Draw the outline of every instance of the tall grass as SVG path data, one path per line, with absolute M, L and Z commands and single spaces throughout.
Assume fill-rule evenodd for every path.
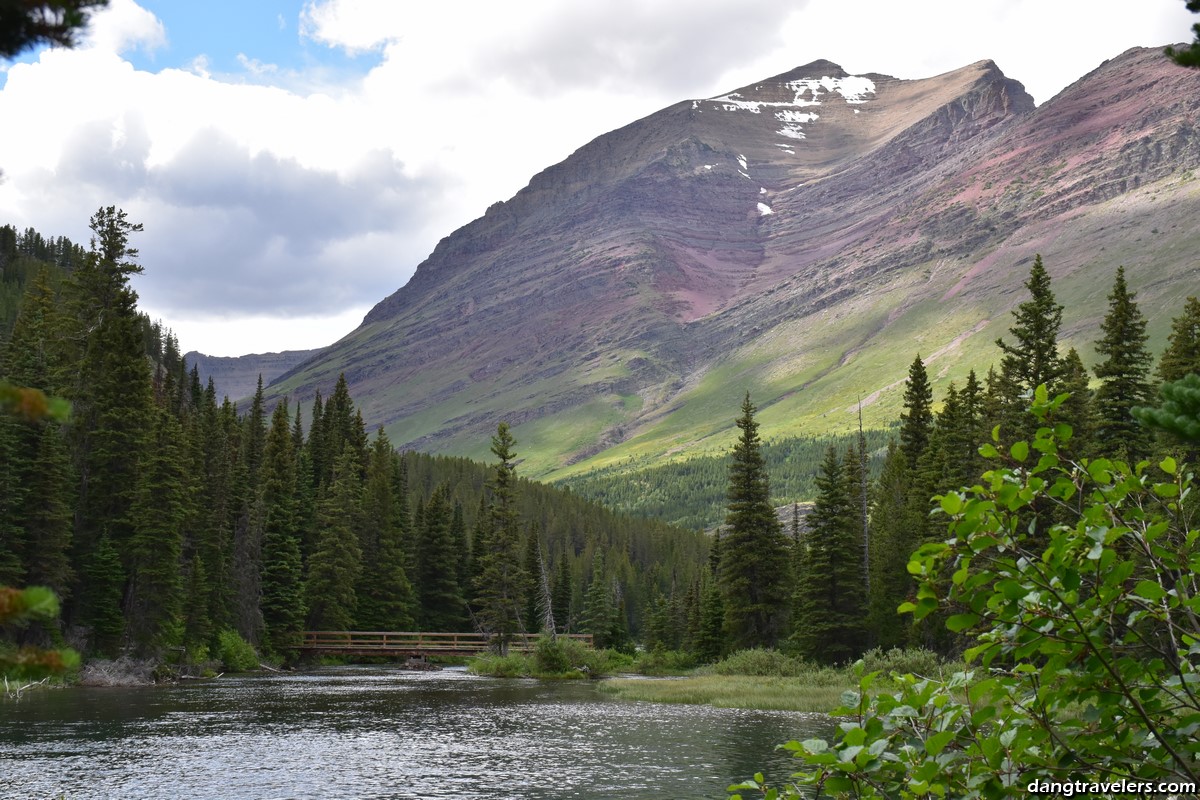
M 770 677 L 735 675 L 699 675 L 678 679 L 613 679 L 600 684 L 601 690 L 626 700 L 707 705 L 724 708 L 738 708 L 762 710 L 783 710 L 822 713 L 827 713 L 838 705 L 842 692 L 856 687 L 852 680 L 826 685 L 813 685 L 804 678 L 792 677 Z
M 772 650 L 752 649 L 734 653 L 716 664 L 694 670 L 689 676 L 670 680 L 618 679 L 607 681 L 601 686 L 602 690 L 623 699 L 669 703 L 703 704 L 724 707 L 797 711 L 825 713 L 840 705 L 842 692 L 858 689 L 858 679 L 851 666 L 836 667 L 818 664 Z M 882 651 L 876 648 L 863 656 L 864 667 L 867 672 L 882 672 L 882 678 L 877 685 L 881 691 L 890 686 L 889 675 L 911 673 L 927 676 L 938 676 L 962 669 L 962 665 L 942 662 L 936 654 L 923 649 Z

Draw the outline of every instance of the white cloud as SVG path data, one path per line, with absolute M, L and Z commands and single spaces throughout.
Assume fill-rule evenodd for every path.
M 149 53 L 167 44 L 167 35 L 163 25 L 154 14 L 139 6 L 132 0 L 111 0 L 104 11 L 93 14 L 83 43 L 85 47 L 101 50 L 108 53 L 118 54 L 139 50 Z

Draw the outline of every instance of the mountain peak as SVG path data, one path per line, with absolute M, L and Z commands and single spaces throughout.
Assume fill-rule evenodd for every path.
M 370 416 L 403 448 L 482 454 L 498 419 L 520 430 L 526 475 L 543 475 L 639 453 L 668 455 L 713 444 L 727 429 L 726 404 L 750 388 L 779 420 L 803 419 L 820 431 L 834 430 L 845 418 L 845 386 L 874 387 L 878 410 L 896 409 L 906 353 L 929 350 L 946 359 L 938 369 L 981 367 L 986 345 L 1002 333 L 1032 254 L 1079 274 L 1068 290 L 1089 293 L 1122 261 L 1176 277 L 1194 268 L 1180 242 L 1200 200 L 1190 171 L 1200 169 L 1194 75 L 1150 51 L 1133 51 L 1098 69 L 1041 107 L 990 59 L 917 81 L 877 73 L 853 74 L 822 59 L 709 99 L 683 101 L 599 137 L 532 178 L 527 187 L 443 240 L 406 285 L 373 309 L 360 329 L 271 385 L 268 394 L 306 399 L 344 374 Z M 1142 284 L 1147 300 L 1163 299 L 1166 283 Z M 1156 202 L 1141 186 L 1168 193 L 1169 202 Z
M 805 65 L 796 67 L 789 71 L 773 78 L 770 80 L 784 82 L 800 79 L 808 79 L 826 77 L 848 77 L 848 73 L 838 64 L 824 59 L 819 59 Z

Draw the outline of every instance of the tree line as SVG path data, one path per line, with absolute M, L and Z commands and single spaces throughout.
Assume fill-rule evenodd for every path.
M 679 462 L 641 466 L 631 460 L 587 472 L 556 482 L 616 510 L 669 522 L 682 527 L 712 529 L 723 523 L 731 454 L 720 455 L 695 456 Z M 856 434 L 785 437 L 762 442 L 761 449 L 766 468 L 771 475 L 771 502 L 777 507 L 817 495 L 816 479 L 826 451 L 831 444 L 841 451 L 859 441 Z M 878 473 L 892 430 L 868 429 L 864 433 L 872 474 Z
M 240 409 L 184 362 L 174 335 L 138 312 L 129 279 L 142 271 L 130 238 L 142 228 L 111 206 L 92 216 L 90 249 L 0 228 L 0 284 L 21 287 L 20 301 L 0 348 L 0 384 L 36 388 L 71 402 L 69 418 L 0 416 L 0 584 L 50 586 L 63 600 L 63 628 L 70 643 L 93 655 L 184 653 L 200 660 L 232 631 L 271 657 L 287 658 L 302 630 L 482 630 L 502 643 L 517 633 L 553 630 L 593 633 L 600 645 L 628 646 L 640 633 L 652 597 L 695 579 L 708 556 L 704 535 L 613 513 L 590 501 L 518 478 L 516 441 L 502 423 L 493 442 L 496 465 L 396 451 L 382 429 L 369 435 L 342 376 L 329 392 L 304 409 L 285 400 L 268 409 L 260 386 L 246 409 Z
M 731 458 L 726 521 L 714 545 L 712 579 L 721 589 L 713 598 L 723 604 L 724 647 L 780 647 L 816 661 L 846 663 L 872 647 L 923 646 L 948 655 L 960 654 L 965 643 L 945 627 L 945 615 L 929 614 L 913 625 L 901 624 L 896 608 L 912 600 L 916 585 L 908 571 L 909 556 L 924 544 L 946 538 L 946 521 L 929 499 L 979 482 L 985 466 L 981 445 L 1003 449 L 1036 440 L 1039 429 L 1051 424 L 1062 458 L 1094 459 L 1102 456 L 1132 465 L 1154 456 L 1195 456 L 1180 439 L 1154 433 L 1134 420 L 1134 410 L 1154 404 L 1157 387 L 1200 372 L 1200 301 L 1190 296 L 1173 322 L 1167 347 L 1156 363 L 1147 346 L 1146 323 L 1121 269 L 1117 270 L 1095 349 L 1101 360 L 1088 370 L 1074 348 L 1061 354 L 1058 343 L 1063 307 L 1055 299 L 1047 271 L 1038 256 L 1025 284 L 1030 297 L 1015 310 L 1008 335 L 996 341 L 1000 363 L 981 380 L 972 370 L 961 383 L 951 383 L 937 408 L 923 360 L 917 355 L 909 369 L 899 427 L 876 480 L 867 480 L 865 441 L 828 447 L 815 480 L 817 490 L 811 512 L 785 530 L 770 504 L 769 480 L 748 394 L 737 423 L 741 433 Z M 1043 500 L 1022 511 L 1021 523 L 1037 541 L 1056 522 L 1064 522 L 1077 508 Z M 1048 423 L 1027 413 L 1038 386 L 1063 399 Z

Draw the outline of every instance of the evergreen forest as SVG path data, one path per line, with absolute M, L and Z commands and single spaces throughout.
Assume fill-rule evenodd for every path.
M 240 410 L 184 362 L 173 334 L 139 313 L 129 279 L 141 270 L 131 238 L 141 228 L 111 206 L 93 216 L 91 247 L 0 227 L 4 387 L 32 387 L 70 403 L 70 415 L 0 415 L 0 584 L 49 586 L 63 601 L 61 631 L 32 627 L 23 634 L 41 644 L 66 641 L 91 655 L 210 657 L 234 635 L 276 661 L 291 659 L 302 630 L 485 631 L 502 649 L 514 636 L 548 630 L 591 633 L 600 647 L 678 650 L 703 663 L 745 648 L 772 647 L 821 663 L 849 663 L 869 649 L 920 646 L 953 657 L 966 646 L 936 614 L 900 625 L 896 612 L 917 587 L 905 566 L 914 550 L 944 537 L 946 523 L 929 498 L 978 482 L 985 467 L 980 445 L 1007 446 L 1034 437 L 1039 423 L 1026 410 L 1038 385 L 1063 398 L 1054 420 L 1074 431 L 1064 451 L 1077 458 L 1188 455 L 1178 439 L 1137 424 L 1132 409 L 1154 405 L 1157 386 L 1200 370 L 1200 301 L 1186 300 L 1158 363 L 1147 348 L 1146 323 L 1120 269 L 1115 276 L 1093 366 L 1057 346 L 1062 314 L 1041 259 L 1035 260 L 1007 337 L 997 340 L 998 366 L 981 378 L 972 370 L 935 401 L 922 359 L 915 354 L 905 386 L 904 411 L 893 432 L 764 445 L 749 394 L 737 419 L 738 439 L 725 459 L 700 459 L 620 478 L 601 474 L 558 489 L 519 477 L 519 444 L 502 420 L 492 441 L 493 464 L 395 450 L 382 430 L 368 433 L 343 378 L 305 409 L 285 401 L 267 409 L 261 390 Z M 581 496 L 585 490 L 618 507 L 656 508 L 694 523 L 719 522 L 709 534 L 619 513 Z M 1035 508 L 1026 524 L 1037 533 L 1062 520 L 1062 507 Z M 808 495 L 812 503 L 779 509 L 779 484 L 789 496 Z M 672 505 L 664 498 L 683 482 L 694 487 Z
M 18 634 L 27 644 L 69 644 L 89 655 L 204 661 L 240 638 L 272 660 L 290 660 L 301 630 L 480 630 L 504 639 L 551 625 L 560 631 L 593 633 L 597 645 L 629 648 L 640 633 L 653 598 L 695 584 L 706 570 L 707 540 L 702 534 L 612 512 L 571 492 L 526 481 L 517 474 L 519 448 L 503 424 L 498 425 L 494 467 L 457 458 L 397 452 L 382 431 L 368 433 L 343 379 L 304 409 L 284 401 L 268 409 L 260 392 L 240 409 L 185 363 L 173 333 L 139 313 L 130 278 L 141 271 L 132 239 L 141 228 L 112 206 L 93 216 L 91 247 L 0 227 L 0 383 L 11 412 L 0 415 L 0 585 L 50 587 L 62 601 L 61 628 L 30 626 Z M 44 413 L 26 400 L 47 397 L 69 403 L 69 414 Z

